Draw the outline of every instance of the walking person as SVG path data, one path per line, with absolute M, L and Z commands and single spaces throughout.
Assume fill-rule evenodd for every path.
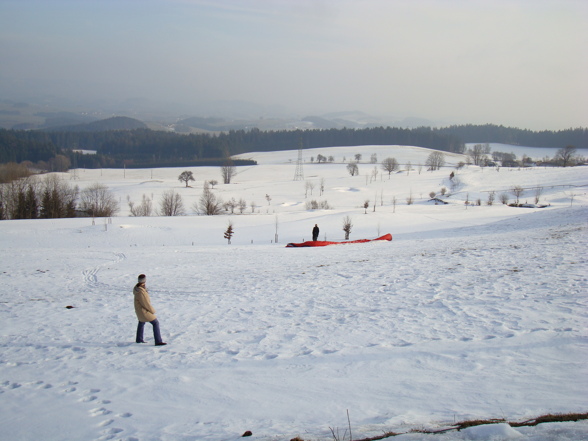
M 146 286 L 146 276 L 142 273 L 138 278 L 138 282 L 133 289 L 135 310 L 138 320 L 138 324 L 136 336 L 136 343 L 146 343 L 143 339 L 143 335 L 145 323 L 148 322 L 152 325 L 154 336 L 156 346 L 162 346 L 168 343 L 163 342 L 161 337 L 159 323 L 155 314 L 155 310 L 151 304 L 149 295 Z
M 316 223 L 312 231 L 313 241 L 317 241 L 318 240 L 319 232 L 319 228 L 317 224 Z

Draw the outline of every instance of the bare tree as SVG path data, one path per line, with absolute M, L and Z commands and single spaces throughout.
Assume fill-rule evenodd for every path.
M 576 147 L 571 145 L 566 146 L 566 147 L 559 149 L 554 157 L 554 161 L 563 167 L 567 167 L 570 166 L 575 165 L 576 161 Z
M 207 215 L 217 215 L 221 213 L 222 209 L 222 201 L 218 200 L 215 194 L 211 190 L 207 182 L 205 182 L 203 186 L 203 192 L 199 199 L 198 203 L 195 204 L 195 211 Z
M 535 198 L 535 204 L 538 204 L 541 196 L 543 192 L 543 187 L 536 187 L 535 190 L 535 194 L 534 192 Z
M 439 151 L 435 151 L 430 153 L 425 163 L 426 166 L 432 171 L 439 170 L 445 163 L 445 155 L 441 152 Z
M 349 240 L 349 236 L 353 226 L 351 217 L 350 216 L 346 216 L 343 220 L 343 230 L 345 233 L 345 240 Z
M 306 181 L 305 184 L 305 197 L 307 197 L 308 193 L 309 189 L 311 194 L 312 195 L 315 185 L 314 183 L 310 181 Z
M 474 165 L 480 166 L 485 164 L 488 158 L 487 156 L 490 152 L 490 148 L 489 144 L 477 144 L 473 146 L 473 148 L 468 150 L 467 153 L 471 160 Z
M 511 190 L 512 194 L 514 195 L 516 199 L 515 204 L 518 205 L 519 205 L 519 200 L 523 193 L 524 193 L 524 189 L 520 186 L 516 185 L 518 186 L 514 186 Z
M 185 214 L 183 202 L 181 195 L 177 193 L 173 190 L 169 190 L 164 192 L 160 201 L 160 207 L 157 213 L 161 216 L 180 216 Z
M 81 191 L 80 200 L 80 209 L 84 210 L 94 217 L 110 217 L 117 213 L 119 209 L 119 205 L 113 192 L 109 190 L 107 186 L 99 183 L 96 183 Z
M 568 193 L 566 192 L 563 193 L 570 197 L 570 208 L 573 204 L 574 199 L 576 195 L 573 191 Z
M 228 211 L 230 210 L 231 214 L 233 214 L 235 209 L 238 205 L 236 200 L 234 199 L 236 198 L 231 198 L 229 201 L 225 202 L 223 206 L 224 206 L 225 210 Z
M 131 198 L 127 196 L 127 199 L 131 215 L 135 217 L 144 217 L 151 216 L 152 212 L 152 201 L 143 193 L 141 204 L 137 206 L 135 206 L 134 202 L 129 199 Z
M 233 161 L 229 158 L 231 157 L 227 157 L 224 163 L 221 167 L 221 174 L 223 179 L 223 183 L 226 184 L 230 184 L 232 179 L 236 173 L 236 168 L 233 163 Z
M 394 171 L 398 170 L 399 165 L 396 159 L 392 157 L 387 157 L 389 158 L 384 159 L 381 164 L 383 170 L 387 172 L 388 172 L 389 178 L 390 180 L 390 176 Z
M 367 214 L 367 209 L 369 206 L 369 200 L 365 200 L 363 205 L 364 211 L 365 209 L 364 214 Z
M 378 169 L 375 165 L 371 173 L 371 176 L 370 183 L 377 180 L 378 170 Z

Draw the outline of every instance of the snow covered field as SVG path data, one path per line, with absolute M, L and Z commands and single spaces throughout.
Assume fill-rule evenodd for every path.
M 377 436 L 389 431 L 407 433 L 392 440 L 588 440 L 588 422 L 558 423 L 519 428 L 500 424 L 435 435 L 408 433 L 412 429 L 438 429 L 466 419 L 502 418 L 518 422 L 549 413 L 588 411 L 588 267 L 587 263 L 588 175 L 586 168 L 481 169 L 470 165 L 458 171 L 451 167 L 464 158 L 447 154 L 447 167 L 435 172 L 418 171 L 431 151 L 414 147 L 366 146 L 305 150 L 304 181 L 293 181 L 297 151 L 249 154 L 260 165 L 240 169 L 232 184 L 214 187 L 219 198 L 244 198 L 249 206 L 242 215 L 196 216 L 191 208 L 200 195 L 204 179 L 220 180 L 219 168 L 193 168 L 195 180 L 188 189 L 176 179 L 183 169 L 124 170 L 81 170 L 64 176 L 82 188 L 97 182 L 105 183 L 120 199 L 120 216 L 107 219 L 20 220 L 0 222 L 0 440 L 236 440 L 249 429 L 253 440 L 321 440 L 349 438 L 347 411 L 354 439 Z M 147 274 L 147 285 L 168 346 L 154 347 L 150 324 L 146 326 L 147 346 L 133 343 L 136 324 L 131 290 L 139 273 Z M 144 193 L 157 206 L 162 193 L 172 188 L 182 196 L 188 217 L 128 217 L 127 197 L 138 203 Z M 320 240 L 343 240 L 342 221 L 346 215 L 354 221 L 350 239 L 371 238 L 391 232 L 392 242 L 296 249 L 284 245 L 309 239 L 315 222 L 321 227 Z M 412 163 L 413 171 L 373 177 L 369 157 L 375 152 L 379 162 L 390 155 L 403 164 Z M 539 187 L 541 208 L 514 208 L 501 205 L 498 196 L 517 185 L 525 189 L 520 202 L 533 203 Z M 361 153 L 360 176 L 350 177 L 342 161 Z M 451 191 L 445 206 L 428 202 L 431 190 L 439 194 L 442 186 Z M 329 201 L 332 210 L 306 210 L 307 200 Z M 310 155 L 334 156 L 335 164 L 310 164 Z M 230 246 L 222 236 L 230 218 L 236 231 Z M 521 155 L 525 148 L 495 145 L 492 149 Z M 454 171 L 461 184 L 452 190 L 449 172 Z M 313 194 L 305 198 L 305 181 L 315 183 Z M 486 205 L 490 191 L 497 192 L 494 206 Z M 538 159 L 556 151 L 541 149 Z M 318 196 L 321 178 L 325 194 Z

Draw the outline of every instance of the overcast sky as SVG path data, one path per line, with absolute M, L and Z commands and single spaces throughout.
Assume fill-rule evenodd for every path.
M 357 110 L 376 115 L 424 117 L 442 123 L 493 123 L 532 129 L 561 129 L 588 125 L 588 0 L 0 0 L 0 98 L 37 93 L 80 99 L 95 98 L 118 100 L 139 97 L 185 103 L 200 103 L 212 100 L 241 100 L 267 105 L 276 105 L 303 116 L 325 112 Z

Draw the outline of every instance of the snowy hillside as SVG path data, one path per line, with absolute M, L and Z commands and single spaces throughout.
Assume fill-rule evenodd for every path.
M 252 440 L 330 440 L 333 429 L 340 439 L 360 439 L 393 431 L 405 434 L 391 440 L 588 440 L 587 421 L 512 428 L 504 423 L 433 435 L 409 433 L 412 429 L 439 429 L 467 419 L 502 419 L 519 422 L 549 413 L 586 412 L 588 407 L 588 342 L 587 267 L 588 174 L 585 168 L 483 169 L 471 166 L 455 169 L 463 156 L 446 154 L 446 167 L 430 173 L 423 166 L 431 150 L 397 146 L 327 147 L 304 152 L 303 181 L 294 181 L 297 151 L 242 155 L 257 160 L 258 166 L 240 168 L 232 184 L 217 184 L 212 192 L 224 200 L 245 199 L 248 207 L 242 214 L 197 217 L 192 205 L 199 200 L 204 180 L 221 180 L 218 168 L 194 168 L 191 188 L 177 180 L 183 169 L 79 170 L 63 176 L 82 189 L 94 183 L 104 183 L 116 194 L 121 210 L 114 218 L 0 221 L 0 248 L 3 256 L 0 276 L 0 440 L 237 440 L 248 429 Z M 146 345 L 134 343 L 136 325 L 132 289 L 139 273 L 147 273 L 147 286 L 168 346 L 154 347 L 150 324 L 146 326 Z M 163 192 L 172 189 L 182 195 L 187 217 L 129 217 L 128 200 L 139 202 L 144 194 L 157 206 Z M 312 226 L 320 225 L 320 239 L 343 240 L 342 222 L 349 215 L 353 223 L 350 239 L 370 238 L 392 232 L 392 242 L 295 249 L 284 245 L 310 239 Z M 513 186 L 525 189 L 519 200 L 545 208 L 513 208 L 499 202 L 503 192 L 514 203 Z M 402 166 L 390 177 L 369 159 L 375 153 L 378 161 L 394 156 Z M 360 153 L 359 176 L 349 176 L 344 161 Z M 307 210 L 306 203 L 313 200 L 329 202 L 330 210 Z M 222 236 L 230 219 L 236 231 L 230 246 Z M 332 164 L 310 163 L 318 154 L 335 157 Z M 448 204 L 429 202 L 431 191 Z M 521 154 L 509 146 L 493 149 Z M 496 193 L 493 205 L 486 204 L 491 191 Z M 458 186 L 448 178 L 453 170 Z

